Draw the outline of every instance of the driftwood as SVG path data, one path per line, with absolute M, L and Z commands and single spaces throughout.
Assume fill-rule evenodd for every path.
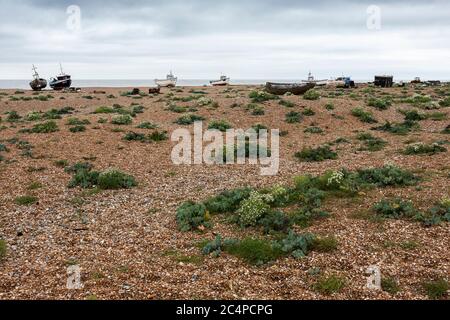
M 294 83 L 273 83 L 269 82 L 267 83 L 266 84 L 266 91 L 267 91 L 272 94 L 279 95 L 283 95 L 289 92 L 295 95 L 301 95 L 305 93 L 309 90 L 314 88 L 315 87 L 315 83 L 306 83 L 302 84 Z

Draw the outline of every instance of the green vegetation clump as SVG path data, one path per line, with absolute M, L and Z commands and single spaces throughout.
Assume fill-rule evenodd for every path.
M 69 130 L 70 132 L 75 133 L 82 132 L 86 131 L 86 127 L 83 125 L 75 125 L 77 126 L 70 127 Z
M 327 295 L 331 295 L 331 294 L 339 292 L 341 289 L 345 287 L 346 282 L 345 278 L 342 277 L 337 275 L 329 275 L 331 276 L 326 276 L 322 277 L 318 280 L 314 286 L 315 290 L 322 294 Z
M 94 114 L 111 114 L 117 112 L 112 108 L 104 106 L 102 106 L 95 109 Z
M 396 281 L 396 280 L 391 277 L 383 277 L 381 280 L 381 286 L 382 290 L 393 295 L 394 295 L 400 291 L 400 289 Z
M 288 108 L 292 108 L 295 107 L 295 103 L 294 103 L 290 101 L 281 99 L 279 102 L 279 104 L 283 106 Z
M 0 240 L 0 261 L 6 257 L 7 251 L 7 244 L 5 240 L 1 239 Z
M 312 245 L 313 250 L 319 252 L 331 252 L 337 250 L 338 244 L 338 243 L 337 239 L 333 236 L 329 236 L 325 237 L 316 237 L 313 242 Z
M 52 121 L 48 121 L 40 124 L 36 124 L 31 130 L 32 133 L 49 133 L 56 132 L 59 130 L 57 125 L 56 122 Z
M 237 212 L 239 216 L 239 223 L 244 227 L 251 226 L 255 226 L 258 220 L 267 213 L 271 209 L 267 202 L 271 202 L 270 196 L 262 194 L 256 191 L 252 191 L 247 199 L 243 200 L 238 211 Z
M 450 97 L 448 97 L 444 99 L 439 102 L 439 105 L 442 107 L 450 107 Z
M 407 155 L 409 155 L 431 154 L 431 155 L 444 152 L 447 152 L 447 149 L 437 143 L 429 144 L 419 143 L 407 146 L 403 153 Z
M 450 125 L 449 125 L 440 133 L 446 134 L 450 134 Z
M 379 110 L 387 110 L 392 104 L 392 102 L 390 100 L 386 99 L 382 99 L 371 97 L 373 98 L 369 98 L 368 103 L 368 105 L 375 108 Z
M 157 142 L 164 141 L 169 139 L 168 136 L 167 131 L 159 131 L 157 130 L 153 132 L 149 135 L 149 140 L 152 141 Z
M 7 122 L 16 122 L 23 118 L 15 111 L 11 111 L 7 113 L 8 115 L 6 119 Z
M 379 215 L 385 218 L 395 219 L 410 218 L 414 217 L 418 212 L 414 207 L 411 201 L 404 201 L 400 199 L 396 198 L 397 199 L 386 199 L 382 200 L 373 206 L 373 210 Z
M 334 104 L 330 103 L 327 103 L 325 106 L 325 108 L 326 110 L 331 111 L 335 109 L 335 108 Z
M 292 112 L 287 113 L 286 116 L 286 122 L 291 124 L 295 123 L 299 123 L 302 119 L 302 114 L 298 112 L 290 111 Z
M 147 129 L 151 130 L 152 129 L 156 129 L 158 126 L 157 125 L 150 122 L 144 122 L 140 124 L 136 127 L 139 129 Z
M 389 132 L 390 133 L 398 135 L 405 135 L 412 131 L 412 130 L 416 130 L 420 128 L 419 124 L 416 122 L 407 120 L 402 123 L 393 123 L 387 122 L 382 126 L 373 128 L 373 130 Z
M 362 108 L 356 108 L 352 110 L 352 115 L 356 117 L 362 121 L 362 122 L 369 123 L 377 123 L 378 121 L 376 120 L 371 112 L 366 111 Z
M 393 165 L 386 165 L 386 166 L 379 168 L 361 169 L 357 171 L 357 178 L 361 183 L 370 184 L 380 187 L 395 186 L 413 186 L 417 184 L 420 180 L 420 178 L 416 176 L 411 172 L 400 168 Z
M 417 110 L 411 110 L 403 111 L 405 110 L 400 110 L 400 114 L 401 113 L 405 116 L 405 120 L 408 121 L 419 121 L 424 120 L 428 117 L 424 114 L 419 113 Z
M 117 125 L 128 125 L 132 124 L 132 117 L 129 115 L 122 115 L 114 117 L 113 116 L 111 123 Z
M 36 203 L 38 200 L 36 197 L 28 195 L 24 196 L 22 196 L 15 198 L 15 203 L 18 205 L 24 206 L 28 206 Z
M 301 151 L 296 153 L 295 157 L 302 161 L 309 162 L 319 162 L 330 159 L 333 160 L 337 159 L 338 156 L 336 152 L 332 151 L 329 145 L 324 145 L 316 148 L 310 148 L 312 147 L 305 148 Z
M 214 197 L 212 197 L 205 201 L 205 205 L 208 211 L 212 214 L 228 213 L 232 213 L 236 211 L 239 207 L 242 201 L 248 198 L 252 190 L 251 188 L 240 188 L 242 189 L 237 189 L 225 191 Z
M 190 125 L 196 122 L 205 120 L 205 118 L 204 117 L 193 114 L 189 115 L 186 115 L 179 118 L 175 121 L 176 124 L 183 125 Z
M 106 190 L 129 189 L 137 185 L 135 178 L 132 176 L 124 173 L 116 169 L 109 169 L 100 173 L 98 176 L 98 180 L 97 184 L 100 189 Z
M 184 203 L 177 209 L 176 216 L 178 227 L 180 231 L 185 232 L 197 229 L 201 227 L 210 227 L 209 219 L 209 215 L 204 204 L 201 204 L 190 201 Z
M 251 98 L 252 103 L 259 103 L 271 100 L 278 100 L 279 98 L 278 96 L 268 93 L 264 91 L 252 91 L 249 95 L 250 100 Z
M 369 133 L 360 133 L 357 137 L 358 140 L 362 141 L 364 145 L 358 150 L 363 151 L 367 151 L 374 152 L 382 150 L 387 144 L 387 142 L 380 138 L 376 137 L 375 137 Z
M 70 118 L 68 119 L 67 120 L 66 125 L 73 126 L 89 125 L 90 123 L 91 122 L 87 119 L 79 120 L 81 119 L 75 118 Z
M 302 114 L 306 116 L 314 116 L 316 114 L 315 111 L 314 112 L 311 108 L 307 108 L 303 110 Z
M 448 291 L 450 287 L 448 281 L 447 281 L 443 279 L 438 279 L 440 280 L 430 281 L 423 283 L 423 286 L 429 298 L 434 300 L 441 299 L 447 296 L 448 295 Z
M 88 163 L 76 163 L 75 165 L 65 168 L 65 172 L 74 174 L 68 186 L 70 188 L 80 187 L 83 188 L 91 188 L 98 187 L 103 190 L 128 189 L 137 185 L 136 180 L 132 176 L 115 169 L 111 169 L 101 172 L 92 170 L 93 168 L 92 164 Z
M 312 126 L 313 127 L 309 127 L 304 130 L 305 133 L 320 134 L 324 132 L 320 127 Z
M 227 130 L 232 128 L 232 127 L 227 121 L 223 120 L 219 120 L 217 121 L 213 121 L 209 124 L 208 129 L 211 130 L 218 130 L 222 132 L 226 132 Z
M 313 89 L 309 89 L 303 96 L 303 98 L 306 100 L 316 100 L 320 99 L 320 93 L 317 91 Z

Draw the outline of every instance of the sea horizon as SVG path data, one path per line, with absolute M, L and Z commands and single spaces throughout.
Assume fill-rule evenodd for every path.
M 104 88 L 149 87 L 155 86 L 155 82 L 154 79 L 76 79 L 72 81 L 72 87 L 89 88 L 91 87 L 96 88 Z M 229 85 L 263 85 L 267 82 L 285 82 L 289 83 L 300 82 L 303 80 L 301 79 L 232 79 Z M 29 82 L 30 84 L 31 79 L 0 79 L 0 89 L 30 89 Z M 210 79 L 179 79 L 177 85 L 177 86 L 194 87 L 209 85 Z M 374 80 L 362 79 L 355 79 L 355 83 L 366 83 L 371 82 Z M 401 81 L 408 82 L 412 80 L 398 79 L 397 82 Z M 443 82 L 447 82 L 450 80 L 439 80 Z

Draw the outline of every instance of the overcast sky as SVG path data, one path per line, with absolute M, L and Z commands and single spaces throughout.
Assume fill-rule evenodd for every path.
M 78 79 L 150 79 L 163 76 L 171 69 L 180 77 L 190 79 L 216 78 L 222 72 L 235 79 L 305 79 L 310 69 L 319 79 L 346 74 L 358 79 L 371 79 L 374 74 L 394 74 L 397 79 L 408 79 L 418 76 L 427 79 L 450 79 L 450 1 L 443 0 L 427 1 L 376 1 L 233 0 L 220 1 L 202 0 L 132 0 L 128 1 L 62 0 L 0 0 L 0 79 L 27 79 L 31 77 L 31 64 L 35 64 L 43 77 L 49 78 L 59 72 L 58 62 L 62 62 L 66 72 Z M 74 31 L 67 27 L 67 19 L 73 17 L 66 12 L 69 5 L 78 5 L 81 10 L 81 30 Z M 377 16 L 375 11 L 367 12 L 369 5 L 377 5 L 381 10 L 381 29 L 367 28 L 367 20 Z

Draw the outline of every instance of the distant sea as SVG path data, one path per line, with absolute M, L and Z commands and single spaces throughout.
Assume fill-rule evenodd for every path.
M 73 79 L 72 86 L 84 88 L 88 87 L 101 88 L 115 87 L 119 88 L 132 87 L 146 87 L 155 86 L 154 80 L 81 80 Z M 302 80 L 296 79 L 270 79 L 248 80 L 231 79 L 230 85 L 263 85 L 267 82 L 299 82 Z M 30 89 L 29 84 L 31 80 L 0 80 L 0 89 Z M 180 86 L 201 86 L 208 85 L 210 80 L 196 79 L 179 79 L 177 85 Z M 368 82 L 366 81 L 356 81 L 359 82 Z

